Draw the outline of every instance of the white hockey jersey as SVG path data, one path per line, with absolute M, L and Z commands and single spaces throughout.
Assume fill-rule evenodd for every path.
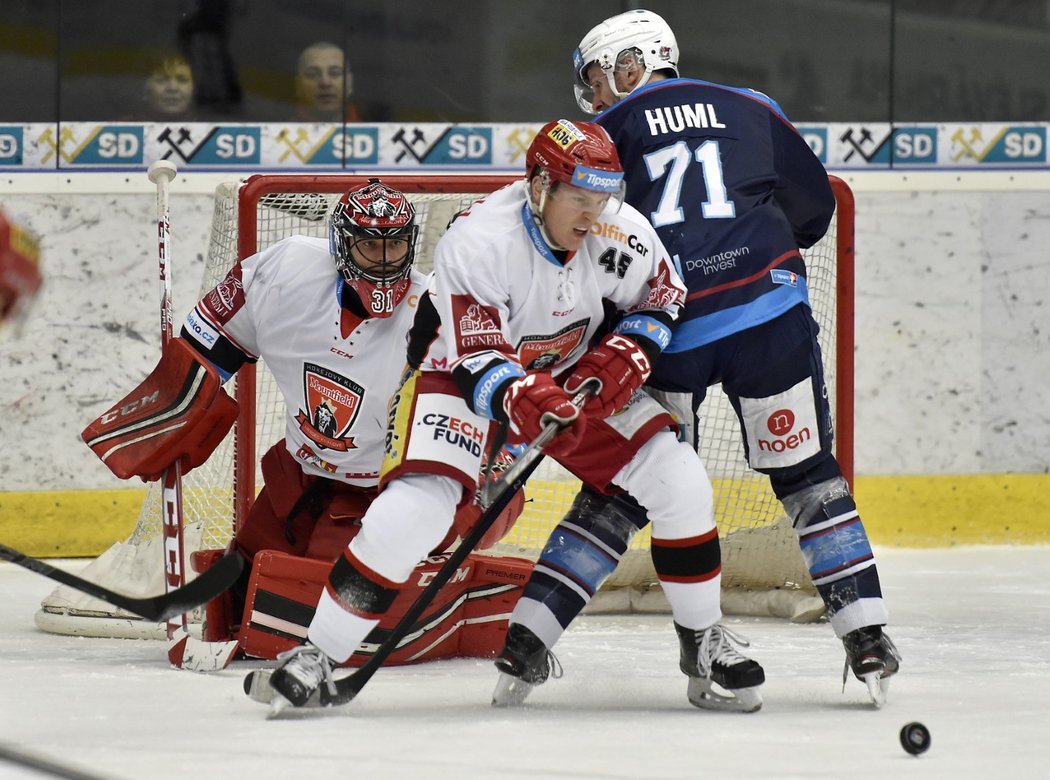
M 422 353 L 421 344 L 428 345 L 419 366 L 424 371 L 453 371 L 460 363 L 480 365 L 498 354 L 529 370 L 548 370 L 555 376 L 565 373 L 583 355 L 606 314 L 604 301 L 627 313 L 660 313 L 663 320 L 677 318 L 686 290 L 654 229 L 635 209 L 625 204 L 618 213 L 602 215 L 580 248 L 563 264 L 550 250 L 529 211 L 524 179 L 497 191 L 459 216 L 436 246 L 434 276 L 427 294 L 441 322 L 432 324 L 428 333 L 413 333 L 412 356 Z M 474 409 L 485 411 L 476 393 Z
M 397 388 L 406 364 L 406 338 L 429 277 L 412 270 L 410 291 L 391 317 L 361 319 L 340 305 L 345 288 L 325 240 L 294 235 L 235 265 L 226 278 L 200 301 L 187 318 L 183 333 L 193 338 L 204 355 L 215 355 L 220 342 L 229 350 L 230 344 L 248 360 L 263 358 L 274 377 L 287 407 L 286 444 L 305 472 L 365 487 L 376 486 L 382 460 L 387 418 L 387 402 Z M 262 448 L 273 442 L 260 442 Z

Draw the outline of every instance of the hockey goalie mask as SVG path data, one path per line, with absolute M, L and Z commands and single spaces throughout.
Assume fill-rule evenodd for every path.
M 329 223 L 330 249 L 335 259 L 337 269 L 371 315 L 382 318 L 389 317 L 406 295 L 410 286 L 409 274 L 412 266 L 418 229 L 413 206 L 404 194 L 385 185 L 378 179 L 370 179 L 368 184 L 343 195 L 335 206 Z
M 669 69 L 677 76 L 679 51 L 674 34 L 662 17 L 650 11 L 632 10 L 607 19 L 587 33 L 573 53 L 574 89 L 578 105 L 585 113 L 594 114 L 593 105 L 594 92 L 587 78 L 587 68 L 593 64 L 598 65 L 613 94 L 620 98 L 626 97 L 629 92 L 619 92 L 615 82 L 615 73 L 636 65 L 644 71 L 641 79 L 632 89 L 636 89 L 647 83 L 653 71 Z
M 534 138 L 526 153 L 528 179 L 541 176 L 541 194 L 538 202 L 530 200 L 533 213 L 541 227 L 546 200 L 558 185 L 568 185 L 598 199 L 600 213 L 616 213 L 623 203 L 625 191 L 624 175 L 617 151 L 609 135 L 601 126 L 592 123 L 572 122 L 563 119 L 545 124 Z

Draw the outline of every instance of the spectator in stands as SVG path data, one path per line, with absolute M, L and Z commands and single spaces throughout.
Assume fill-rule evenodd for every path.
M 190 64 L 186 58 L 177 53 L 166 53 L 159 56 L 146 78 L 144 89 L 144 98 L 146 105 L 145 118 L 158 121 L 191 119 L 193 114 L 194 78 Z
M 353 89 L 353 77 L 343 51 L 339 46 L 328 42 L 317 42 L 305 48 L 299 56 L 295 85 L 297 106 L 296 119 L 302 121 L 326 122 L 361 121 L 356 107 L 349 99 Z

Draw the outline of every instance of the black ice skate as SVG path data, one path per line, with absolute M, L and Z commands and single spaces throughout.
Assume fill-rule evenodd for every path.
M 885 701 L 889 685 L 889 678 L 899 670 L 901 657 L 895 646 L 879 624 L 858 629 L 847 634 L 842 640 L 846 651 L 846 662 L 843 672 L 843 687 L 848 679 L 848 673 L 851 668 L 857 678 L 866 684 L 873 703 L 880 708 Z
M 702 630 L 687 629 L 675 623 L 681 646 L 680 668 L 690 678 L 687 693 L 690 703 L 699 708 L 728 711 L 755 712 L 762 707 L 762 699 L 758 688 L 764 681 L 764 671 L 758 663 L 742 655 L 735 646 L 748 647 L 749 643 L 719 623 Z M 712 687 L 716 684 L 726 692 L 720 692 Z
M 332 675 L 333 662 L 318 647 L 308 643 L 278 655 L 279 665 L 269 677 L 268 681 L 273 693 L 271 704 L 272 714 L 276 714 L 288 706 L 301 707 L 321 697 L 320 685 L 324 682 L 328 694 L 333 696 L 337 693 Z
M 551 674 L 557 679 L 562 675 L 562 669 L 556 658 L 530 629 L 520 624 L 511 623 L 508 628 L 504 649 L 494 663 L 500 673 L 493 695 L 492 705 L 497 707 L 520 706 L 535 687 L 545 682 Z

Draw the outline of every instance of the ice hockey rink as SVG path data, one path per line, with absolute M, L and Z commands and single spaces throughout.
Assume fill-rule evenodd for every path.
M 842 692 L 843 651 L 827 623 L 799 625 L 773 619 L 729 618 L 730 626 L 748 636 L 767 674 L 762 711 L 749 715 L 703 712 L 688 705 L 669 616 L 589 616 L 570 629 L 557 648 L 565 676 L 538 688 L 522 711 L 493 710 L 488 704 L 496 673 L 488 660 L 460 660 L 380 670 L 356 700 L 342 709 L 287 712 L 275 720 L 242 693 L 241 679 L 258 662 L 238 662 L 223 672 L 206 675 L 170 670 L 161 642 L 63 637 L 38 632 L 32 613 L 53 582 L 12 564 L 0 563 L 0 754 L 0 777 L 209 778 L 571 778 L 575 780 L 722 778 L 1044 778 L 1050 760 L 1050 546 L 877 551 L 892 619 L 892 634 L 905 660 L 883 709 L 873 710 L 862 685 L 851 679 Z M 924 722 L 933 736 L 930 750 L 916 759 L 901 750 L 897 732 L 908 721 Z M 60 764 L 65 774 L 18 762 Z M 76 573 L 84 561 L 60 563 Z

